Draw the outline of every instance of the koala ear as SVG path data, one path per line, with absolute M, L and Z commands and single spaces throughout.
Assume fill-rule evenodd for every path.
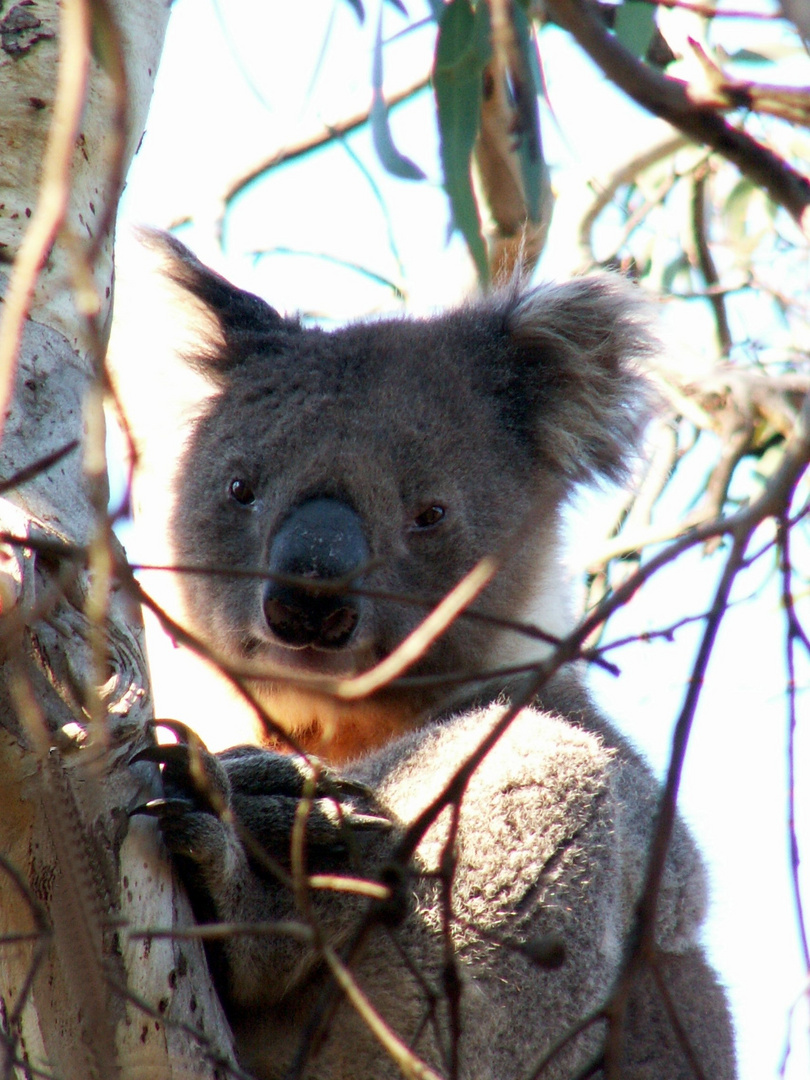
M 157 230 L 141 229 L 138 233 L 139 240 L 159 260 L 160 268 L 175 291 L 174 298 L 184 330 L 178 352 L 184 360 L 206 377 L 217 383 L 225 379 L 229 371 L 251 357 L 263 353 L 277 351 L 291 334 L 301 332 L 297 320 L 284 318 L 261 298 L 238 288 L 200 262 L 192 252 L 173 236 Z
M 507 301 L 503 322 L 510 342 L 500 380 L 509 419 L 533 440 L 539 456 L 554 469 L 576 482 L 588 482 L 600 476 L 615 480 L 623 476 L 628 458 L 637 447 L 651 408 L 652 394 L 639 366 L 659 350 L 639 290 L 617 276 L 603 275 L 579 278 L 561 285 L 545 285 Z

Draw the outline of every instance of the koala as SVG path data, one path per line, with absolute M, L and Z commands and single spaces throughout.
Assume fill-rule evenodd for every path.
M 331 331 L 306 327 L 208 270 L 176 238 L 151 236 L 188 319 L 184 358 L 212 384 L 179 462 L 170 530 L 191 630 L 239 675 L 270 717 L 264 744 L 212 754 L 185 731 L 178 746 L 146 752 L 162 764 L 166 797 L 153 807 L 203 921 L 273 924 L 255 935 L 233 934 L 210 949 L 212 970 L 245 1068 L 258 1078 L 383 1080 L 403 1074 L 497 1080 L 536 1075 L 552 1080 L 619 1075 L 630 1080 L 732 1079 L 736 1074 L 732 1027 L 725 995 L 699 944 L 707 900 L 706 873 L 693 839 L 677 820 L 658 899 L 654 948 L 635 973 L 621 1026 L 609 1029 L 605 1013 L 633 931 L 660 790 L 645 762 L 590 701 L 578 663 L 558 668 L 541 686 L 537 673 L 573 625 L 561 555 L 562 509 L 579 484 L 620 478 L 644 428 L 646 390 L 638 367 L 655 346 L 631 287 L 606 275 L 525 290 L 516 285 L 444 315 L 363 322 Z M 389 658 L 442 599 L 488 555 L 499 567 L 474 599 L 393 681 L 354 701 L 336 689 Z M 347 996 L 333 981 L 337 962 L 350 970 L 357 993 Z M 357 1009 L 360 993 L 382 1023 L 374 1031 Z M 527 702 L 501 732 L 511 702 Z M 377 882 L 377 893 L 365 898 L 357 881 Z M 458 768 L 478 754 L 461 784 Z M 402 1046 L 416 1057 L 403 1065 Z

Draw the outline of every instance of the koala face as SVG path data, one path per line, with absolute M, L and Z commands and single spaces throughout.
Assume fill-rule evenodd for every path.
M 552 635 L 567 628 L 558 557 L 560 507 L 575 482 L 617 473 L 639 429 L 639 382 L 631 365 L 649 346 L 627 289 L 604 277 L 522 295 L 514 292 L 437 318 L 356 324 L 333 332 L 304 328 L 206 270 L 175 240 L 165 239 L 169 275 L 206 313 L 192 360 L 217 386 L 194 427 L 180 466 L 171 530 L 178 563 L 200 570 L 182 578 L 193 629 L 233 662 L 266 665 L 255 685 L 273 715 L 310 747 L 334 760 L 391 737 L 391 724 L 407 727 L 437 706 L 457 680 L 528 659 L 526 639 L 502 626 L 504 620 L 530 619 Z M 362 705 L 339 706 L 322 694 L 285 682 L 284 674 L 341 677 L 364 672 L 391 653 L 482 556 L 501 556 L 503 567 L 474 604 L 472 617 L 458 618 L 400 682 Z

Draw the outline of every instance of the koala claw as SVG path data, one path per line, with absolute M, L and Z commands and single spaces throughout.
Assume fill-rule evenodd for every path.
M 181 744 L 152 744 L 138 751 L 129 758 L 129 765 L 142 761 L 148 761 L 159 764 L 166 764 L 173 760 L 181 763 L 181 758 L 187 760 L 188 754 L 188 746 Z
M 146 761 L 162 765 L 163 797 L 150 799 L 129 812 L 157 818 L 169 849 L 203 863 L 225 843 L 252 846 L 245 833 L 274 861 L 284 866 L 290 858 L 291 837 L 302 800 L 307 803 L 306 842 L 313 870 L 337 870 L 353 864 L 364 839 L 391 829 L 391 820 L 378 812 L 363 785 L 345 780 L 331 771 L 291 755 L 283 755 L 255 747 L 236 747 L 213 756 L 194 732 L 179 721 L 158 721 L 151 726 L 169 728 L 180 741 L 172 744 L 153 744 L 133 754 L 131 763 Z
M 153 817 L 162 821 L 169 815 L 185 813 L 194 805 L 189 799 L 164 798 L 151 799 L 144 803 L 135 806 L 128 810 L 128 817 L 139 815 Z

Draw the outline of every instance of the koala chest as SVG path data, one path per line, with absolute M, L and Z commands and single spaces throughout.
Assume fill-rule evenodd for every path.
M 419 710 L 403 698 L 370 699 L 353 702 L 343 702 L 330 697 L 293 686 L 276 685 L 267 689 L 265 704 L 270 714 L 306 751 L 334 764 L 344 764 L 388 744 L 402 735 L 420 726 L 424 719 Z M 258 741 L 268 749 L 283 752 L 289 749 L 271 735 L 263 733 Z

